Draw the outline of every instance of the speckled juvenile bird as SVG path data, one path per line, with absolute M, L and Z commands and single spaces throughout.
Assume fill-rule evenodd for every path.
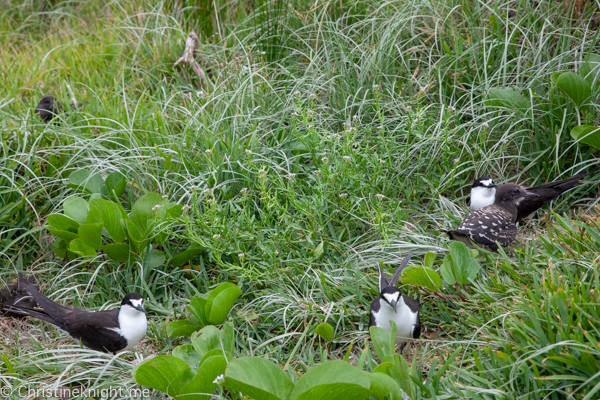
M 49 122 L 53 119 L 60 113 L 65 112 L 61 102 L 51 95 L 45 95 L 40 101 L 36 108 L 36 112 L 44 122 Z
M 504 247 L 510 245 L 515 239 L 517 232 L 516 223 L 521 205 L 527 202 L 536 202 L 540 196 L 516 184 L 504 184 L 496 187 L 495 199 L 493 204 L 477 209 L 464 218 L 457 228 L 447 232 L 452 239 L 471 245 L 471 241 L 481 247 L 494 251 L 498 250 L 497 242 Z
M 536 194 L 538 196 L 531 196 L 520 202 L 517 208 L 517 223 L 533 213 L 543 206 L 567 191 L 577 186 L 582 179 L 590 173 L 582 172 L 568 178 L 525 188 L 529 192 Z M 471 189 L 470 208 L 474 211 L 494 203 L 498 189 L 504 185 L 495 185 L 492 179 L 486 175 L 475 180 Z
M 407 265 L 413 253 L 411 251 L 401 264 L 390 281 L 388 279 L 379 265 L 379 281 L 380 295 L 373 300 L 370 307 L 370 317 L 369 326 L 376 326 L 391 331 L 390 321 L 394 321 L 397 327 L 395 343 L 400 344 L 400 354 L 410 338 L 418 338 L 421 332 L 420 315 L 420 303 L 413 299 L 403 294 L 395 285 L 399 278 L 402 271 Z
M 26 277 L 22 272 L 18 272 L 18 277 L 11 282 L 8 286 L 0 291 L 0 315 L 16 318 L 25 318 L 22 314 L 13 312 L 9 310 L 9 307 L 16 305 L 31 308 L 37 307 L 38 303 L 36 301 L 29 293 L 29 286 L 35 286 L 37 279 L 35 274 Z

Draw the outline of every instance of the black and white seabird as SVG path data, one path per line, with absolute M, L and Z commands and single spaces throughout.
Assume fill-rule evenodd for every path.
M 130 349 L 144 338 L 147 328 L 147 321 L 142 296 L 136 293 L 130 293 L 125 296 L 119 309 L 99 311 L 90 311 L 69 306 L 63 306 L 42 295 L 35 287 L 29 286 L 29 292 L 42 309 L 36 309 L 19 306 L 8 307 L 11 311 L 30 316 L 50 323 L 87 347 L 98 351 L 115 353 L 119 351 Z
M 409 338 L 418 338 L 421 332 L 420 315 L 420 311 L 421 305 L 415 300 L 403 294 L 395 285 L 399 278 L 402 271 L 407 265 L 413 253 L 411 252 L 402 262 L 398 268 L 390 282 L 379 265 L 379 281 L 380 295 L 373 300 L 370 306 L 370 317 L 369 326 L 376 326 L 391 331 L 390 321 L 394 321 L 397 327 L 395 342 L 401 345 L 400 352 L 401 354 Z
M 590 173 L 582 172 L 571 177 L 564 179 L 546 183 L 540 185 L 524 188 L 529 192 L 538 195 L 529 197 L 521 202 L 517 207 L 517 216 L 516 223 L 524 219 L 546 204 L 550 203 L 554 199 L 569 190 L 577 186 L 584 177 Z M 482 176 L 474 181 L 471 189 L 470 204 L 470 208 L 474 211 L 490 205 L 494 203 L 497 191 L 504 185 L 496 185 L 490 177 L 486 176 Z
M 456 229 L 446 231 L 453 240 L 461 241 L 471 246 L 471 241 L 480 246 L 493 251 L 498 251 L 497 241 L 503 247 L 510 245 L 515 239 L 517 232 L 516 220 L 519 214 L 519 209 L 524 202 L 534 202 L 539 195 L 531 192 L 521 186 L 514 184 L 497 185 L 494 203 L 471 212 L 460 224 Z

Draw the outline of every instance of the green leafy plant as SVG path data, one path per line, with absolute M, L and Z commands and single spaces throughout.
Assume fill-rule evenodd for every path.
M 443 279 L 446 284 L 450 286 L 466 285 L 471 280 L 475 280 L 476 279 L 480 269 L 480 265 L 476 258 L 477 253 L 476 250 L 469 250 L 465 244 L 461 242 L 455 241 L 448 244 L 449 252 L 443 260 L 440 270 Z
M 432 269 L 433 265 L 436 258 L 436 254 L 429 252 L 425 254 L 423 266 L 415 265 L 408 266 L 403 270 L 401 275 L 402 283 L 406 284 L 410 284 L 423 287 L 433 291 L 439 291 L 442 287 L 442 279 L 438 273 Z
M 185 336 L 190 336 L 195 332 L 208 325 L 218 325 L 224 322 L 231 309 L 242 292 L 237 286 L 231 283 L 224 282 L 211 291 L 206 293 L 200 297 L 193 297 L 186 309 L 192 314 L 187 319 L 171 322 L 167 327 L 167 333 L 170 337 Z

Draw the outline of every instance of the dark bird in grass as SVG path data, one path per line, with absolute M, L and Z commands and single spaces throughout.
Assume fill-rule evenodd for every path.
M 481 247 L 494 251 L 498 250 L 498 243 L 504 247 L 510 245 L 515 239 L 517 232 L 516 222 L 519 214 L 519 210 L 525 202 L 535 203 L 540 195 L 533 193 L 521 186 L 514 184 L 497 185 L 494 203 L 471 212 L 468 216 L 464 218 L 457 228 L 447 232 L 452 239 L 461 241 L 470 246 L 472 242 Z
M 394 321 L 397 327 L 395 342 L 400 345 L 400 352 L 401 354 L 409 339 L 419 337 L 421 332 L 420 315 L 420 303 L 413 299 L 403 294 L 395 285 L 399 278 L 402 271 L 407 265 L 413 253 L 411 252 L 401 263 L 391 280 L 388 279 L 379 265 L 379 283 L 380 295 L 373 300 L 370 306 L 370 316 L 369 327 L 376 326 L 391 331 L 390 321 Z
M 130 293 L 125 296 L 119 309 L 99 311 L 90 311 L 69 306 L 63 306 L 42 295 L 34 286 L 29 286 L 29 292 L 42 309 L 36 308 L 23 307 L 17 305 L 9 307 L 11 311 L 36 318 L 50 323 L 87 347 L 94 350 L 116 354 L 116 352 L 130 349 L 144 338 L 147 328 L 147 321 L 142 296 L 136 293 Z
M 521 201 L 517 207 L 517 216 L 516 223 L 524 219 L 565 192 L 579 185 L 580 181 L 590 173 L 582 172 L 568 178 L 525 188 L 529 192 L 538 196 L 531 196 Z M 498 191 L 503 185 L 496 185 L 490 177 L 484 176 L 475 180 L 471 189 L 470 208 L 475 211 L 494 203 Z M 515 185 L 510 183 L 504 185 Z
M 55 118 L 58 114 L 64 112 L 64 109 L 61 103 L 54 96 L 50 95 L 45 95 L 40 101 L 36 108 L 36 112 L 44 122 L 49 122 Z
M 34 286 L 37 279 L 35 274 L 26 277 L 23 273 L 19 272 L 18 277 L 11 282 L 8 286 L 0 291 L 0 314 L 7 317 L 20 318 L 24 318 L 25 316 L 19 313 L 13 313 L 6 308 L 15 305 L 31 308 L 35 308 L 38 304 L 29 293 L 29 285 Z

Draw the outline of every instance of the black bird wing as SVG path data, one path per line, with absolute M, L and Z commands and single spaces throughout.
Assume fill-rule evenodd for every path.
M 421 306 L 419 302 L 407 296 L 403 295 L 403 298 L 405 303 L 413 313 L 417 313 L 417 318 L 416 323 L 413 327 L 412 336 L 414 338 L 419 338 L 421 333 L 420 310 Z
M 521 202 L 518 206 L 517 222 L 523 220 L 543 206 L 549 203 L 554 199 L 569 190 L 577 186 L 582 179 L 590 173 L 588 172 L 582 172 L 571 177 L 564 179 L 546 183 L 531 187 L 526 188 L 527 192 L 536 193 L 537 197 L 530 196 L 527 201 Z
M 119 309 L 100 311 L 96 312 L 68 306 L 63 306 L 49 299 L 34 288 L 30 287 L 30 292 L 33 297 L 44 310 L 30 309 L 23 307 L 11 307 L 27 315 L 40 319 L 53 325 L 65 332 L 75 339 L 81 341 L 83 345 L 94 350 L 116 352 L 126 347 L 128 343 L 124 337 L 114 330 L 119 328 L 118 316 L 119 314 Z
M 515 239 L 517 232 L 517 228 L 514 222 L 514 218 L 513 214 L 496 204 L 492 204 L 470 213 L 455 230 L 449 231 L 449 234 L 456 233 L 467 236 L 474 242 L 488 247 L 493 250 L 497 250 L 496 242 L 498 242 L 504 247 L 510 245 Z

